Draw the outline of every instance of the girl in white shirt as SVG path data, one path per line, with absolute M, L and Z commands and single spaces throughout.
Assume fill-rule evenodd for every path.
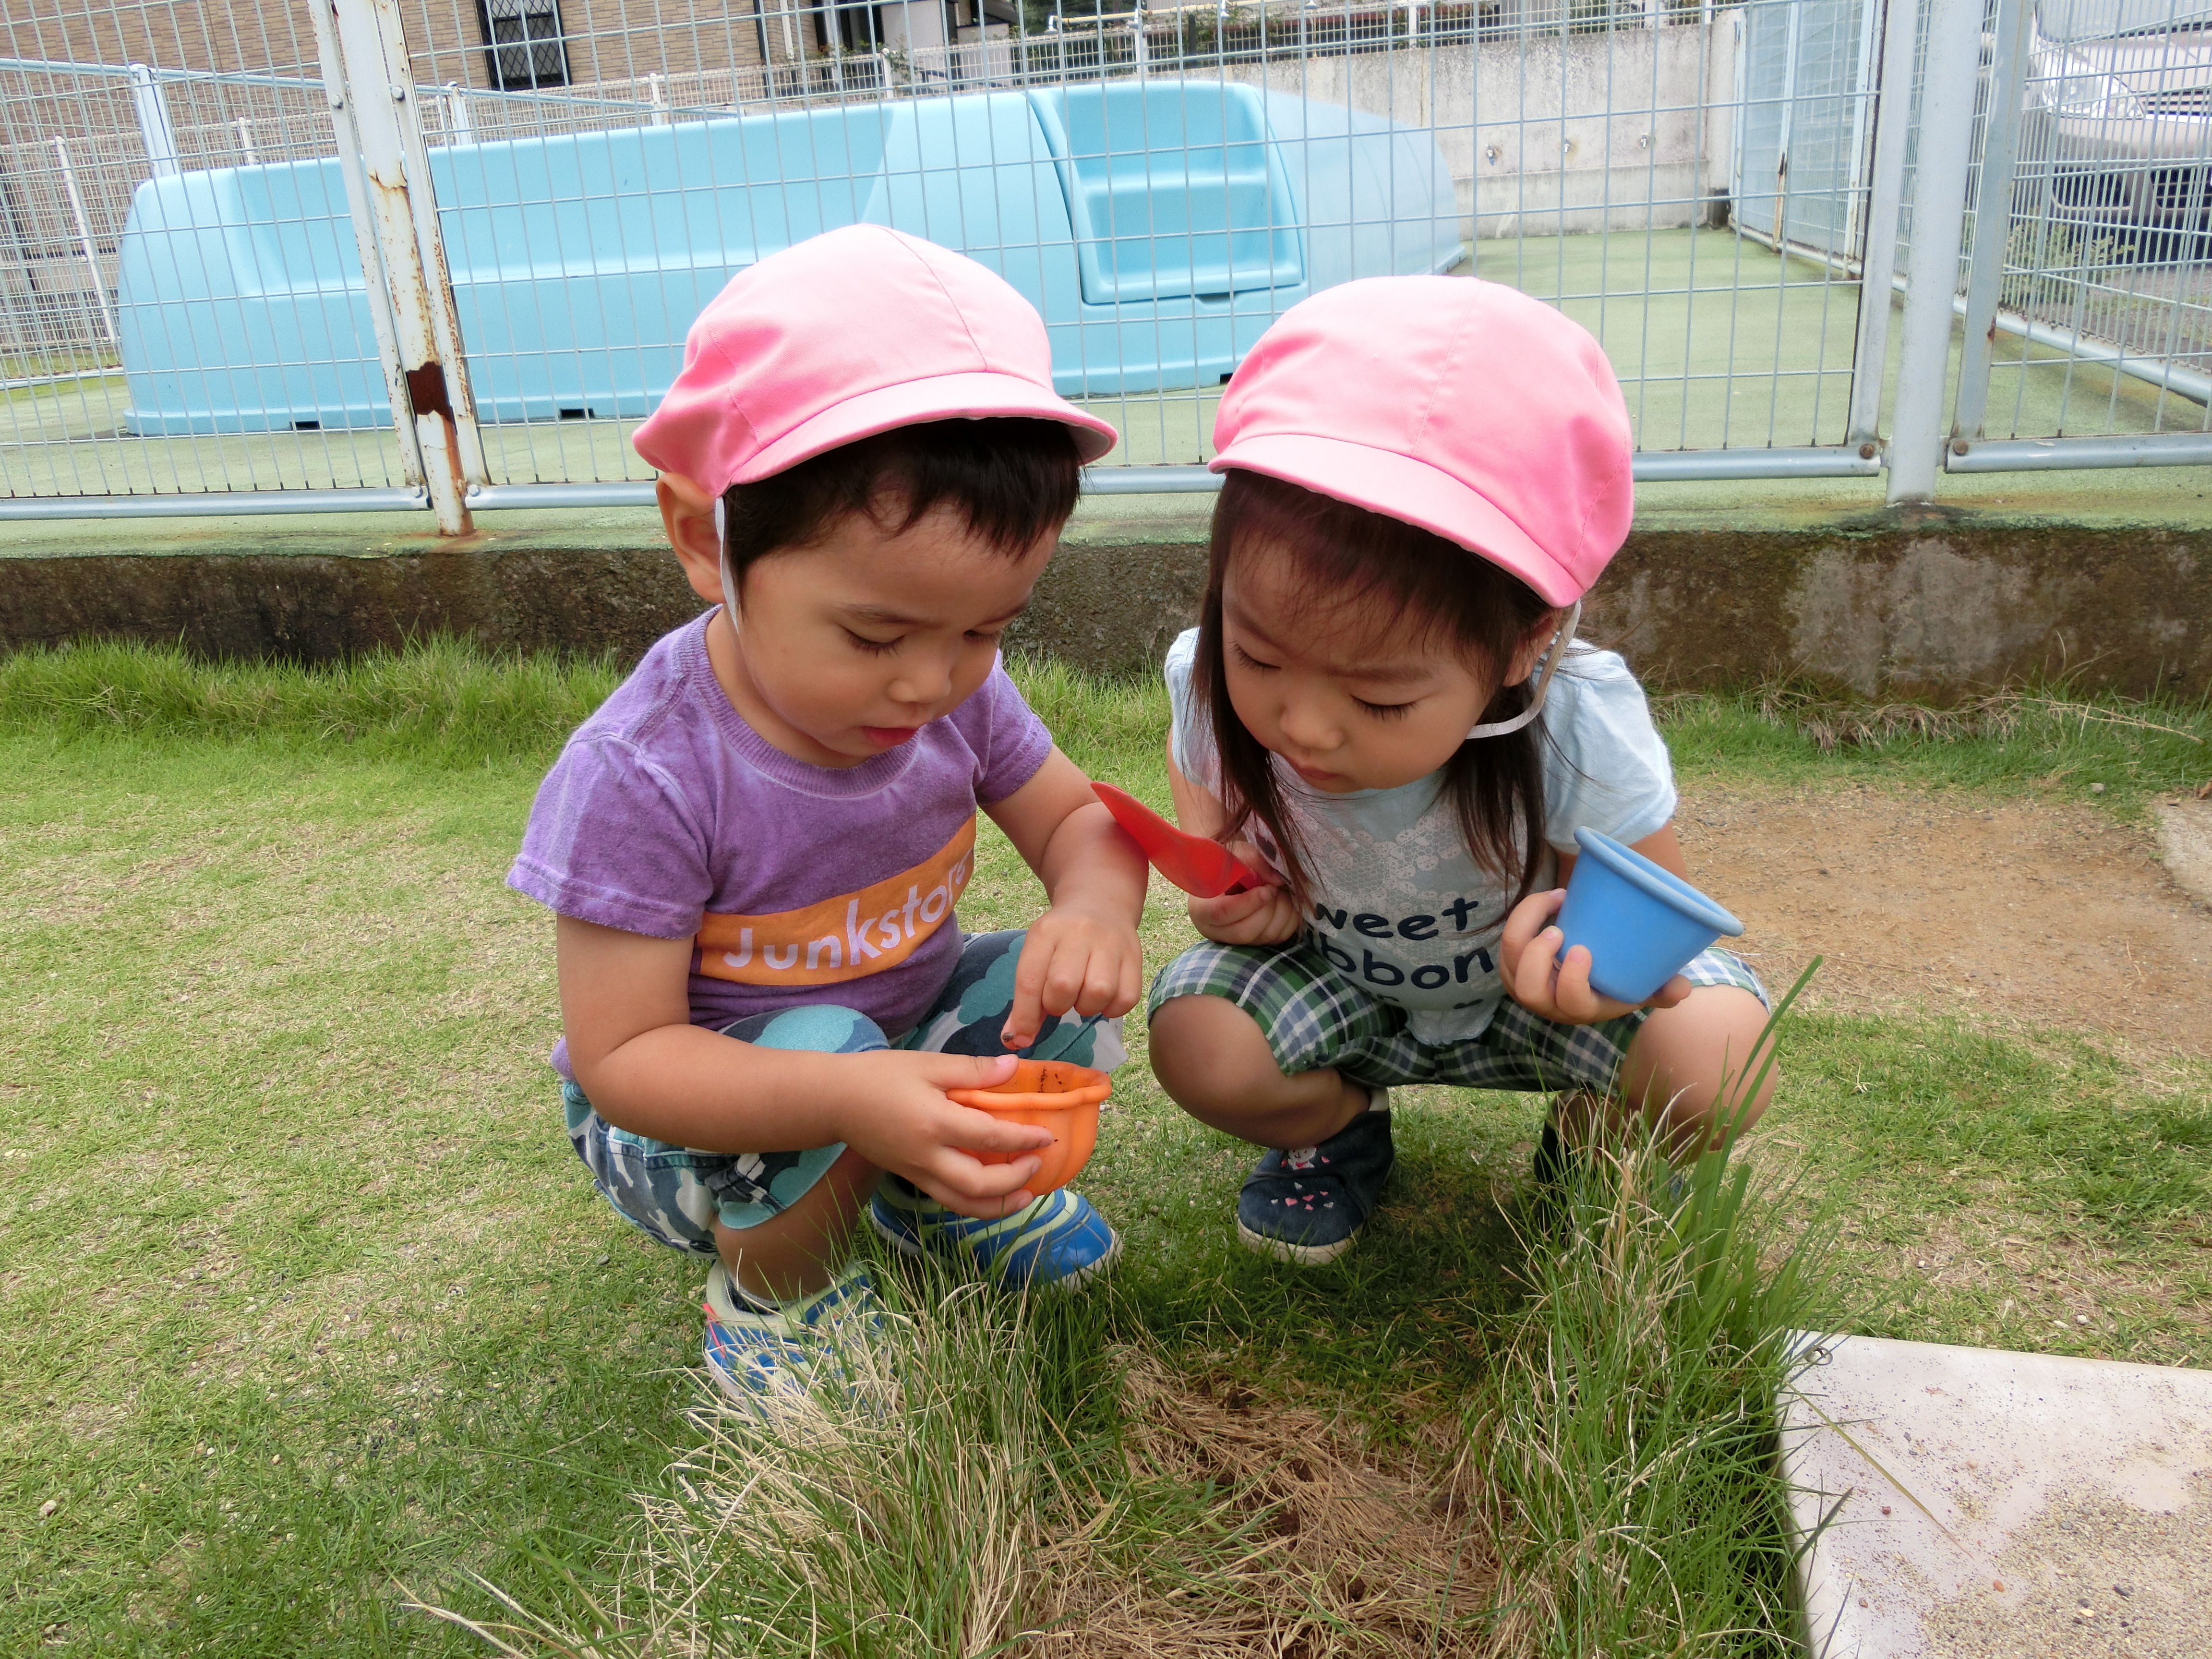
M 1620 658 L 1573 639 L 1581 599 L 1626 536 L 1632 510 L 1630 428 L 1617 383 L 1596 342 L 1559 313 L 1508 288 L 1467 279 L 1392 276 L 1346 283 L 1300 304 L 1268 331 L 1225 390 L 1215 426 L 1220 494 L 1202 620 L 1170 651 L 1171 785 L 1183 827 L 1226 841 L 1267 884 L 1188 907 L 1203 942 L 1167 965 L 1151 992 L 1151 1062 L 1168 1093 L 1200 1121 L 1267 1148 L 1239 1196 L 1238 1234 L 1253 1249 L 1310 1264 L 1346 1250 L 1377 1201 L 1393 1160 L 1388 1088 L 1417 1082 L 1559 1092 L 1537 1158 L 1539 1179 L 1554 1182 L 1577 1146 L 1609 1124 L 1646 1115 L 1687 1155 L 1754 1122 L 1775 1081 L 1770 1068 L 1754 1094 L 1767 994 L 1747 964 L 1720 949 L 1705 951 L 1645 1004 L 1631 1007 L 1595 993 L 1581 946 L 1559 961 L 1556 915 L 1580 827 L 1599 830 L 1681 874 L 1670 764 L 1638 685 Z

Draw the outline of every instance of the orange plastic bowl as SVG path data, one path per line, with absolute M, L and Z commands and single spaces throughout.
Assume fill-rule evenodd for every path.
M 1110 1092 L 1110 1077 L 1102 1071 L 1063 1062 L 1024 1060 L 1007 1080 L 987 1089 L 955 1089 L 945 1091 L 954 1102 L 1012 1121 L 1042 1127 L 1054 1134 L 1054 1143 L 1036 1151 L 1042 1165 L 1026 1186 L 1036 1196 L 1064 1186 L 1083 1169 L 1095 1148 L 1099 1106 Z M 965 1149 L 981 1164 L 1007 1164 L 1029 1154 Z

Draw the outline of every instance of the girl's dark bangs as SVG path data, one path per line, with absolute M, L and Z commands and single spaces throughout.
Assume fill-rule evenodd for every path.
M 1377 633 L 1389 633 L 1401 646 L 1443 644 L 1458 652 L 1474 646 L 1463 615 L 1483 587 L 1480 556 L 1419 526 L 1274 480 L 1233 472 L 1223 493 L 1223 574 L 1239 549 L 1268 548 L 1284 559 L 1290 571 L 1289 596 L 1303 608 L 1375 611 Z M 1239 477 L 1253 480 L 1241 489 L 1235 486 Z

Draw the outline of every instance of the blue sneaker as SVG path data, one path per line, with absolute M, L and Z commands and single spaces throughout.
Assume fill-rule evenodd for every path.
M 1087 1200 L 1066 1188 L 1054 1189 L 1011 1215 L 993 1221 L 969 1218 L 938 1203 L 902 1178 L 886 1175 L 879 1183 L 867 1213 L 873 1228 L 890 1244 L 906 1255 L 933 1254 L 971 1261 L 980 1271 L 1015 1284 L 1074 1289 L 1106 1271 L 1121 1254 L 1121 1240 Z
M 769 1309 L 736 1288 L 720 1261 L 711 1268 L 704 1294 L 705 1328 L 704 1356 L 709 1378 L 730 1398 L 742 1404 L 757 1403 L 763 1395 L 804 1394 L 837 1336 L 872 1334 L 881 1326 L 884 1312 L 865 1267 L 853 1263 L 821 1292 Z
M 1328 1263 L 1348 1250 L 1375 1207 L 1395 1162 L 1387 1091 L 1376 1090 L 1376 1105 L 1317 1146 L 1267 1152 L 1247 1177 L 1239 1195 L 1237 1212 L 1238 1237 L 1248 1248 L 1280 1260 L 1310 1267 Z

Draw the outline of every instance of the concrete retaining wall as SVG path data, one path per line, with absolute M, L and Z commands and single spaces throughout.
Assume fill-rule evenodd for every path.
M 1813 525 L 1697 528 L 1641 524 L 1591 599 L 1583 633 L 1620 647 L 1656 688 L 1711 688 L 1778 674 L 1807 676 L 1859 694 L 1948 697 L 2027 678 L 2071 671 L 2083 687 L 2212 692 L 2212 527 L 2008 522 L 1932 514 L 1902 521 L 1878 514 Z M 494 648 L 611 653 L 625 660 L 700 608 L 668 555 L 640 532 L 586 544 L 543 532 L 524 536 L 481 535 L 459 549 L 403 537 L 376 553 L 231 551 L 215 536 L 197 546 L 150 555 L 71 550 L 0 557 L 0 647 L 102 635 L 178 642 L 206 654 L 325 660 L 436 632 L 469 635 Z M 1206 553 L 1194 529 L 1090 523 L 1054 559 L 1010 642 L 1096 669 L 1151 672 L 1173 634 L 1195 618 Z

